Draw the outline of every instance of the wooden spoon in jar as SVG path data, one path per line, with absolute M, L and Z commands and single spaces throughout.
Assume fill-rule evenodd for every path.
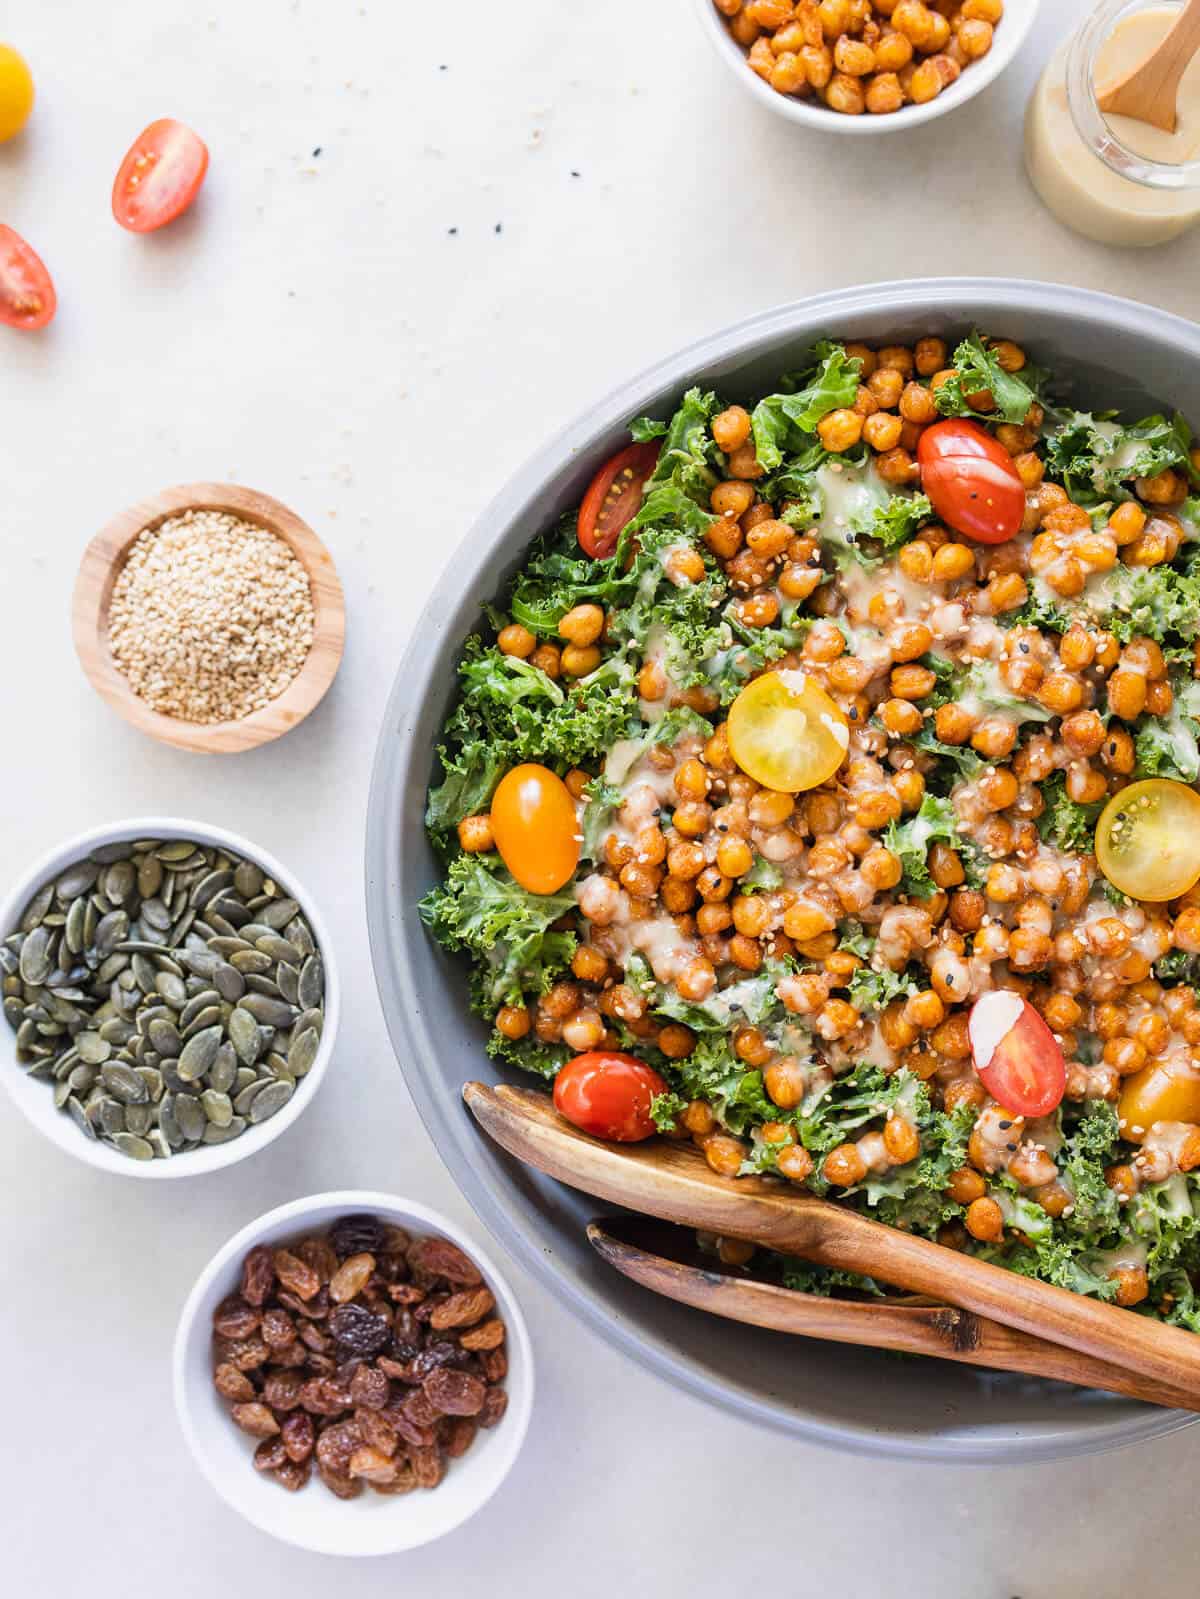
M 693 1147 L 660 1139 L 636 1145 L 604 1144 L 583 1134 L 559 1117 L 547 1095 L 532 1090 L 470 1082 L 463 1089 L 465 1101 L 482 1128 L 508 1152 L 574 1188 L 640 1213 L 755 1244 L 816 1263 L 869 1275 L 902 1289 L 934 1298 L 1116 1366 L 1151 1384 L 1200 1396 L 1200 1336 L 1012 1272 L 872 1220 L 846 1207 L 797 1193 L 766 1177 L 722 1178 Z
M 1097 93 L 1098 105 L 1103 112 L 1132 117 L 1174 134 L 1178 119 L 1178 90 L 1183 75 L 1200 46 L 1200 0 L 1190 0 L 1166 36 L 1148 57 L 1124 76 Z
M 687 1249 L 687 1240 L 662 1236 L 680 1230 L 627 1214 L 594 1221 L 586 1228 L 589 1241 L 604 1261 L 631 1280 L 664 1297 L 731 1320 L 814 1339 L 899 1351 L 1102 1389 L 1169 1408 L 1200 1409 L 1200 1395 L 1132 1375 L 1120 1368 L 952 1306 L 913 1296 L 890 1296 L 871 1301 L 827 1298 L 744 1277 L 712 1260 L 693 1265 L 658 1251 Z

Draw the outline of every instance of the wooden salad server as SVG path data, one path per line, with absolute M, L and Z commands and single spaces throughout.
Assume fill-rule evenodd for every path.
M 724 1178 L 714 1173 L 693 1146 L 658 1139 L 635 1145 L 606 1144 L 585 1136 L 560 1118 L 544 1092 L 470 1082 L 463 1089 L 465 1101 L 482 1128 L 508 1152 L 574 1188 L 645 1215 L 744 1240 L 813 1262 L 869 1275 L 902 1290 L 926 1295 L 1122 1368 L 1132 1375 L 1200 1397 L 1200 1336 L 1012 1272 L 872 1220 L 844 1206 L 795 1193 L 767 1177 Z
M 1170 1408 L 1200 1410 L 1200 1395 L 1133 1375 L 1124 1369 L 949 1305 L 933 1303 L 917 1296 L 892 1296 L 876 1300 L 831 1299 L 743 1277 L 715 1262 L 688 1264 L 657 1251 L 674 1245 L 655 1236 L 667 1230 L 641 1217 L 615 1216 L 590 1223 L 587 1238 L 602 1259 L 627 1278 L 667 1298 L 731 1320 L 804 1337 L 923 1355 L 997 1370 L 1012 1371 L 1108 1391 Z
M 1191 60 L 1200 48 L 1200 0 L 1190 0 L 1168 33 L 1147 58 L 1122 77 L 1098 92 L 1098 103 L 1101 111 L 1132 117 L 1171 133 L 1175 132 L 1178 118 L 1177 98 L 1180 81 Z

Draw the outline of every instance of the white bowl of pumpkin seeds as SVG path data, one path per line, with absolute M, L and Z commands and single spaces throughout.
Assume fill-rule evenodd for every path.
M 251 842 L 206 823 L 150 816 L 117 823 L 71 838 L 33 867 L 0 910 L 0 1077 L 13 1100 L 35 1126 L 66 1153 L 103 1170 L 150 1180 L 195 1176 L 232 1165 L 268 1145 L 299 1117 L 317 1092 L 333 1050 L 339 1016 L 339 988 L 329 940 L 312 899 L 291 873 Z

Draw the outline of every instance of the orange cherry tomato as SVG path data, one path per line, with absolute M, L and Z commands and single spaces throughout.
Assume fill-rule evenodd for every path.
M 968 1032 L 975 1069 L 993 1099 L 1005 1109 L 1024 1117 L 1038 1117 L 1050 1113 L 1062 1100 L 1066 1084 L 1066 1071 L 1063 1053 L 1050 1030 L 1033 1006 L 1012 990 L 999 989 L 984 994 L 974 1003 L 968 1019 Z
M 172 118 L 158 120 L 145 129 L 124 157 L 116 177 L 112 195 L 112 211 L 117 222 L 131 232 L 144 233 L 158 229 L 181 215 L 193 202 L 207 172 L 209 157 L 206 145 L 190 128 Z
M 567 1120 L 591 1136 L 617 1142 L 636 1142 L 650 1137 L 657 1131 L 649 1109 L 655 1096 L 667 1092 L 668 1085 L 656 1071 L 632 1055 L 606 1051 L 594 1051 L 577 1056 L 562 1067 L 556 1076 L 553 1095 L 555 1107 Z
M 621 532 L 641 507 L 644 485 L 656 466 L 660 449 L 658 441 L 630 445 L 611 458 L 596 474 L 586 493 L 579 512 L 577 534 L 580 547 L 591 557 L 601 559 L 613 555 Z
M 1147 779 L 1127 785 L 1109 800 L 1098 821 L 1095 836 L 1095 853 L 1102 872 L 1121 892 L 1144 902 L 1164 902 L 1185 894 L 1200 878 L 1200 795 L 1189 785 L 1170 779 Z
M 844 761 L 850 740 L 847 717 L 822 687 L 800 669 L 781 669 L 762 674 L 741 690 L 730 709 L 726 723 L 730 752 L 740 769 L 765 787 L 793 794 L 814 788 L 832 776 Z
M 1131 1142 L 1140 1143 L 1156 1122 L 1180 1122 L 1200 1124 L 1200 1074 L 1180 1062 L 1156 1061 L 1123 1080 L 1118 1106 L 1118 1117 L 1122 1137 Z
M 505 866 L 520 885 L 532 893 L 545 895 L 557 892 L 570 879 L 578 863 L 581 845 L 579 823 L 574 802 L 563 781 L 545 766 L 529 763 L 512 768 L 502 779 L 493 796 L 490 814 L 494 840 Z
M 985 544 L 998 544 L 1013 538 L 1020 530 L 1026 506 L 1025 489 L 1007 451 L 978 423 L 965 419 L 949 419 L 926 427 L 917 444 L 922 488 L 940 519 L 963 536 Z
M 33 249 L 9 226 L 0 224 L 0 323 L 25 330 L 35 330 L 46 326 L 54 316 L 57 302 L 54 287 L 48 271 Z

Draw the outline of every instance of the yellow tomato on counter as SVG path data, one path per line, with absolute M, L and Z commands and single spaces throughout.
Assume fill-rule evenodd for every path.
M 741 770 L 761 785 L 782 792 L 795 793 L 814 788 L 832 776 L 844 761 L 849 742 L 849 726 L 843 711 L 814 679 L 799 669 L 781 669 L 763 674 L 744 687 L 729 710 L 727 728 L 730 751 Z
M 580 827 L 573 798 L 561 779 L 544 766 L 527 762 L 510 770 L 500 782 L 493 797 L 490 814 L 494 843 L 513 879 L 530 892 L 543 895 L 557 892 L 573 876 L 581 850 Z
M 1172 1067 L 1164 1062 L 1156 1062 L 1124 1079 L 1118 1104 L 1118 1114 L 1122 1137 L 1131 1142 L 1140 1143 L 1155 1122 L 1180 1122 L 1200 1124 L 1200 1075 L 1183 1065 Z
M 32 75 L 23 57 L 11 46 L 0 43 L 0 142 L 6 142 L 22 130 L 33 108 L 35 93 Z
M 1130 784 L 1110 799 L 1096 824 L 1095 851 L 1102 872 L 1119 891 L 1139 900 L 1160 903 L 1182 895 L 1200 879 L 1200 794 L 1184 783 L 1167 779 L 1149 779 Z

